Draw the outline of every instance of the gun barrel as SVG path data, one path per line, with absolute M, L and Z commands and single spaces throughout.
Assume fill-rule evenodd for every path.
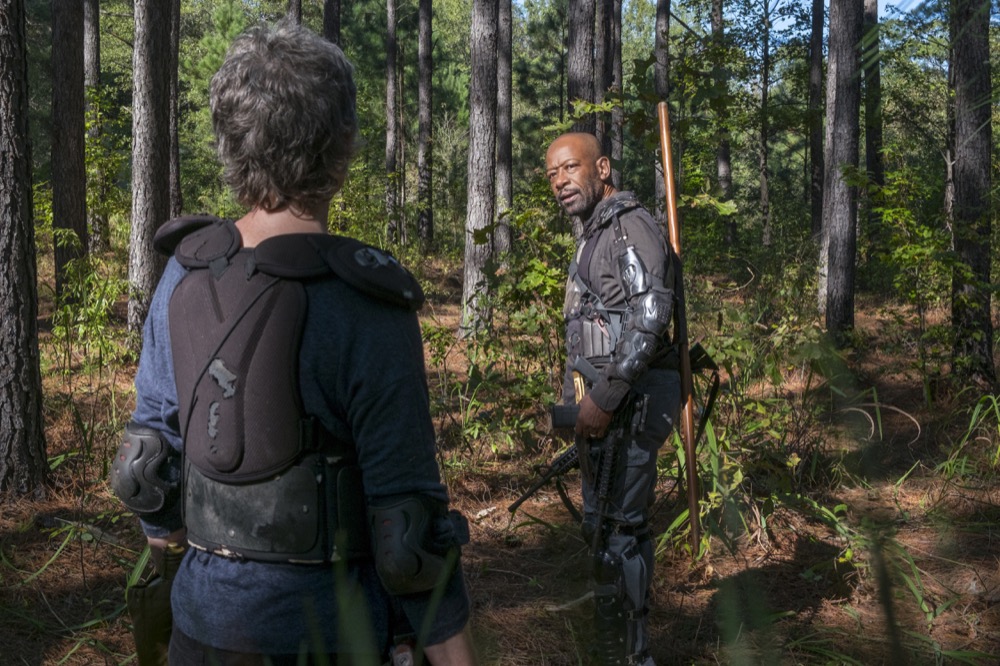
M 579 455 L 575 445 L 558 456 L 548 465 L 539 467 L 540 477 L 534 481 L 530 487 L 513 503 L 508 508 L 509 513 L 514 513 L 523 503 L 548 482 L 566 473 L 579 465 Z

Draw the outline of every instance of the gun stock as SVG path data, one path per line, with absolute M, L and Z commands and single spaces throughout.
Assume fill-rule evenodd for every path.
M 688 340 L 686 314 L 684 310 L 683 283 L 681 278 L 678 288 L 679 292 L 678 305 L 674 313 L 675 332 L 680 360 L 681 396 L 681 433 L 684 447 L 689 515 L 693 553 L 697 556 L 700 542 L 700 520 L 699 495 L 694 427 L 693 382 Z M 669 125 L 668 105 L 662 101 L 657 106 L 668 225 L 669 240 L 677 257 L 682 259 L 680 225 L 677 210 Z

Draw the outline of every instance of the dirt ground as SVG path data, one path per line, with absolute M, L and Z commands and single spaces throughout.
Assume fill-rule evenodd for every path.
M 948 483 L 934 470 L 957 435 L 942 425 L 961 397 L 940 396 L 933 409 L 925 408 L 919 378 L 906 372 L 905 350 L 886 355 L 879 339 L 887 328 L 876 316 L 859 317 L 860 337 L 871 343 L 851 360 L 860 386 L 878 388 L 881 435 L 857 439 L 845 455 L 856 457 L 856 474 L 841 480 L 823 501 L 825 506 L 847 505 L 846 522 L 872 546 L 841 562 L 846 541 L 827 527 L 789 511 L 778 511 L 767 532 L 738 542 L 732 552 L 715 540 L 709 553 L 695 562 L 687 551 L 659 543 L 649 621 L 657 664 L 1000 664 L 1000 586 L 997 488 Z M 56 463 L 49 486 L 39 496 L 0 501 L 0 665 L 115 664 L 135 663 L 123 599 L 125 583 L 144 543 L 135 520 L 111 497 L 104 481 L 118 435 L 101 424 L 119 423 L 130 408 L 131 367 L 88 386 L 84 375 L 45 374 L 48 452 Z M 513 517 L 506 508 L 533 480 L 532 466 L 549 460 L 564 444 L 540 429 L 538 452 L 448 466 L 443 471 L 456 505 L 471 521 L 472 543 L 464 549 L 464 568 L 474 608 L 473 635 L 484 665 L 510 666 L 587 664 L 591 633 L 587 548 L 552 485 L 539 490 Z M 669 469 L 660 480 L 661 502 L 653 520 L 654 533 L 662 533 L 682 509 Z M 428 312 L 440 322 L 455 318 L 454 305 L 437 303 Z M 829 423 L 831 450 L 843 446 L 843 423 Z M 565 477 L 570 497 L 579 502 L 577 472 Z M 985 457 L 998 449 L 994 439 L 977 444 Z M 866 417 L 857 415 L 862 430 L 869 426 Z

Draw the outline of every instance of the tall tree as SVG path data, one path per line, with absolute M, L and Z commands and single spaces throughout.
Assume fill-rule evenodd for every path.
M 854 326 L 854 288 L 857 220 L 856 187 L 850 186 L 845 179 L 845 170 L 858 165 L 861 80 L 859 48 L 862 34 L 863 0 L 832 0 L 830 5 L 829 54 L 827 80 L 827 106 L 825 151 L 826 177 L 824 185 L 822 248 L 820 258 L 820 307 L 825 313 L 827 331 L 838 337 Z
M 871 184 L 881 189 L 885 183 L 885 172 L 883 156 L 883 123 L 881 85 L 880 35 L 877 0 L 864 0 L 863 38 L 864 99 L 865 113 L 865 148 L 866 168 Z M 882 221 L 869 196 L 868 203 L 868 220 L 870 240 L 874 250 L 880 244 Z
M 153 250 L 152 239 L 154 232 L 169 216 L 169 117 L 170 59 L 162 56 L 169 51 L 170 31 L 161 28 L 169 25 L 171 0 L 134 0 L 133 101 L 132 200 L 129 251 L 129 297 L 127 323 L 136 345 L 148 310 L 151 297 L 164 263 Z
M 991 205 L 992 103 L 989 40 L 989 24 L 991 4 L 989 0 L 952 0 L 950 22 L 954 92 L 954 201 L 952 223 L 954 248 L 959 262 L 952 275 L 952 322 L 955 339 L 953 354 L 955 371 L 961 377 L 970 378 L 992 386 L 997 382 L 992 352 L 993 339 L 990 278 L 991 254 Z
M 385 43 L 386 49 L 386 135 L 385 156 L 386 190 L 385 194 L 388 237 L 393 241 L 403 243 L 405 234 L 400 216 L 399 193 L 401 177 L 398 166 L 398 158 L 400 149 L 399 124 L 399 98 L 398 85 L 397 0 L 387 0 L 387 26 Z
M 473 0 L 470 39 L 471 71 L 469 97 L 470 125 L 467 176 L 467 206 L 465 236 L 462 336 L 489 327 L 488 291 L 485 270 L 488 263 L 493 257 L 493 235 L 488 230 L 494 223 L 495 201 L 497 74 L 497 3 L 493 0 Z
M 761 244 L 766 248 L 772 245 L 772 223 L 770 207 L 769 158 L 769 105 L 771 62 L 771 52 L 770 45 L 772 22 L 771 24 L 772 9 L 771 0 L 761 0 L 762 18 L 760 27 L 762 44 L 760 79 L 760 93 L 758 151 L 759 207 L 763 231 Z
M 433 59 L 432 36 L 432 0 L 419 0 L 418 51 L 418 154 L 417 159 L 418 181 L 418 208 L 417 235 L 422 245 L 426 248 L 432 244 L 434 235 L 433 212 L 433 142 L 432 138 L 433 118 Z
M 568 0 L 568 29 L 567 33 L 568 49 L 567 65 L 568 73 L 567 90 L 569 103 L 573 105 L 578 101 L 593 102 L 595 98 L 594 93 L 594 73 L 595 67 L 594 44 L 595 10 L 594 0 Z M 593 114 L 588 114 L 574 123 L 573 130 L 594 133 L 596 128 Z
M 654 89 L 657 99 L 665 102 L 669 96 L 669 39 L 670 17 L 670 0 L 657 0 L 654 33 Z M 657 157 L 654 167 L 655 179 L 654 184 L 656 195 L 655 217 L 662 228 L 666 229 L 666 191 L 661 158 Z
M 620 164 L 622 156 L 622 139 L 623 111 L 620 100 L 622 88 L 621 0 L 597 0 L 597 27 L 595 39 L 595 102 L 600 103 L 609 98 L 617 100 L 610 113 L 599 113 L 596 119 L 596 134 L 603 147 L 604 153 L 610 157 L 612 162 L 612 182 L 619 188 L 621 183 Z
M 180 145 L 179 132 L 179 57 L 181 0 L 170 0 L 169 91 L 169 205 L 170 217 L 176 217 L 180 215 L 183 207 L 183 199 L 181 185 Z
M 612 28 L 612 89 L 619 98 L 624 90 L 623 77 L 622 50 L 622 0 L 614 0 L 612 9 L 613 13 Z M 622 103 L 618 103 L 612 108 L 611 139 L 612 181 L 616 187 L 621 188 L 621 165 L 624 154 L 624 107 Z
M 715 85 L 718 92 L 711 102 L 715 110 L 717 134 L 716 159 L 716 168 L 720 201 L 726 202 L 731 200 L 733 187 L 732 178 L 731 148 L 729 125 L 729 72 L 727 60 L 728 51 L 726 44 L 723 0 L 712 0 L 711 13 L 711 21 L 713 68 L 716 74 Z M 735 216 L 729 216 L 726 225 L 725 237 L 728 246 L 733 247 L 737 241 L 737 228 Z
M 613 86 L 614 73 L 613 68 L 614 0 L 597 0 L 596 7 L 595 60 L 594 72 L 595 102 L 602 103 Z M 595 134 L 601 143 L 604 153 L 610 156 L 612 139 L 611 132 L 610 114 L 600 113 L 596 117 Z
M 302 21 L 302 0 L 289 0 L 288 4 L 287 13 L 288 18 L 297 24 L 301 25 Z
M 823 217 L 823 189 L 825 178 L 823 140 L 824 142 L 823 121 L 823 50 L 824 0 L 813 0 L 812 7 L 809 58 L 809 87 L 808 120 L 810 168 L 810 194 L 811 228 L 814 236 L 819 237 L 822 231 Z
M 48 468 L 42 410 L 42 390 L 38 348 L 36 258 L 34 234 L 31 160 L 28 121 L 29 108 L 24 0 L 9 0 L 0 4 L 0 155 L 0 254 L 6 261 L 0 277 L 0 365 L 4 370 L 0 374 L 0 492 L 22 494 L 41 492 Z
M 324 0 L 323 23 L 323 33 L 325 38 L 336 44 L 341 45 L 341 0 Z
M 86 141 L 90 145 L 95 156 L 99 153 L 102 131 L 102 118 L 99 100 L 101 86 L 100 29 L 100 15 L 99 0 L 83 0 L 84 22 L 84 43 L 83 58 L 87 132 Z M 108 189 L 100 159 L 98 158 L 88 167 L 88 180 L 87 187 L 91 204 L 87 206 L 89 251 L 93 253 L 103 252 L 109 248 L 109 235 L 106 207 Z
M 499 0 L 498 5 L 497 123 L 497 162 L 496 166 L 497 206 L 497 222 L 495 236 L 495 248 L 498 256 L 502 256 L 511 250 L 512 237 L 509 217 L 513 207 L 513 164 L 512 109 L 512 39 L 513 33 L 512 0 Z
M 61 238 L 57 235 L 55 245 L 55 272 L 56 294 L 64 294 L 67 266 L 70 261 L 84 256 L 89 246 L 87 230 L 86 197 L 83 37 L 83 6 L 80 2 L 52 1 L 52 77 L 52 211 L 54 228 L 70 232 L 76 238 Z

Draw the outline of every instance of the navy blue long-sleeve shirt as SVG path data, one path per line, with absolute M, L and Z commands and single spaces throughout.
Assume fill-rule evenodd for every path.
M 308 308 L 300 354 L 299 381 L 304 408 L 335 437 L 355 442 L 367 498 L 420 492 L 447 502 L 437 467 L 419 324 L 415 314 L 366 296 L 338 279 L 330 277 L 306 282 Z M 175 626 L 198 641 L 227 650 L 273 654 L 294 653 L 306 648 L 315 652 L 357 652 L 385 646 L 389 633 L 391 597 L 383 590 L 370 560 L 351 563 L 339 578 L 334 566 L 269 563 L 231 559 L 192 549 L 187 553 L 173 585 L 172 600 Z M 143 334 L 143 348 L 135 382 L 137 398 L 133 419 L 137 424 L 159 430 L 177 451 L 182 450 L 168 321 L 169 297 L 188 271 L 171 258 L 154 295 Z M 440 603 L 429 609 L 430 593 L 394 598 L 413 628 L 421 629 L 428 614 L 434 614 L 424 644 L 435 644 L 461 631 L 469 617 L 469 604 L 460 566 L 451 577 Z M 148 536 L 163 537 L 182 526 L 180 506 L 170 506 L 154 516 L 143 516 L 143 529 Z M 180 476 L 178 459 L 167 475 Z

